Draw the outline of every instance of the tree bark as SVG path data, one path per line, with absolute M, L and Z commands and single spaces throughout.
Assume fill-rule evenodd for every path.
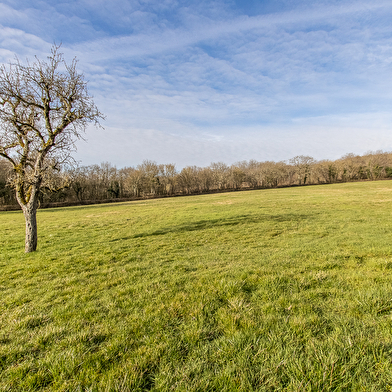
M 22 208 L 25 219 L 26 226 L 25 247 L 25 253 L 36 251 L 37 247 L 37 241 L 38 237 L 37 232 L 37 219 L 36 221 L 37 204 L 35 200 L 25 205 L 23 205 Z

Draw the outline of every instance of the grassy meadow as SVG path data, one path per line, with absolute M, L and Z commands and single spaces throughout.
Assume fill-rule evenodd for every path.
M 392 180 L 241 192 L 42 210 L 38 212 L 39 240 L 37 253 L 24 254 L 24 220 L 21 212 L 0 212 L 0 391 L 392 391 Z

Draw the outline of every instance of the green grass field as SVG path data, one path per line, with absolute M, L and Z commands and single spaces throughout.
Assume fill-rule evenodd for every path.
M 39 251 L 24 255 L 24 222 L 21 212 L 1 212 L 0 220 L 0 391 L 392 391 L 392 181 L 380 181 L 230 193 L 79 207 L 39 210 Z

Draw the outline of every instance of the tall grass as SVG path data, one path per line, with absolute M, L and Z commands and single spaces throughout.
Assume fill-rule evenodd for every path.
M 296 391 L 392 391 L 392 182 L 383 181 L 220 194 L 38 211 L 39 250 L 31 254 L 23 254 L 24 226 L 22 213 L 0 212 L 0 391 L 7 391 Z

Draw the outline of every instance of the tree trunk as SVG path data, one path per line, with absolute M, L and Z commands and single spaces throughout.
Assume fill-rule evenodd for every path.
M 37 222 L 36 218 L 37 204 L 34 199 L 34 201 L 22 206 L 23 213 L 25 218 L 26 227 L 25 246 L 25 253 L 34 252 L 37 248 Z

